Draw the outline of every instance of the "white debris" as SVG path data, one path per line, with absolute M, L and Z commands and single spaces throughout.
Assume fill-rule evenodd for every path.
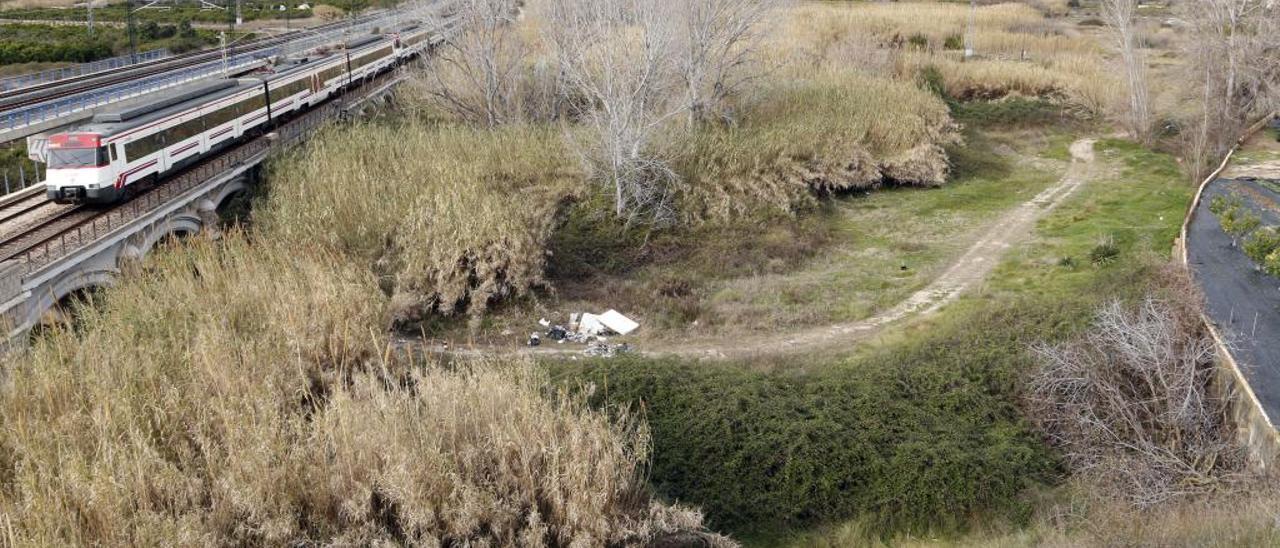
M 542 327 L 548 327 L 551 325 L 550 321 L 545 318 L 541 318 L 538 322 Z
M 599 316 L 599 321 L 603 324 L 610 330 L 620 335 L 627 335 L 639 327 L 638 323 L 623 315 L 615 310 L 611 309 Z
M 577 332 L 588 335 L 598 335 L 604 332 L 607 328 L 601 320 L 601 316 L 589 313 L 583 313 L 580 318 L 578 325 Z

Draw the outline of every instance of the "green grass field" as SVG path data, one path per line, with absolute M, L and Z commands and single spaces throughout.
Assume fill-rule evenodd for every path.
M 1036 493 L 1052 492 L 1061 479 L 1053 459 L 1022 420 L 1017 410 L 1018 378 L 1031 364 L 1026 348 L 1036 341 L 1065 339 L 1087 324 L 1093 309 L 1107 298 L 1129 299 L 1140 295 L 1170 249 L 1192 190 L 1182 179 L 1172 158 L 1121 141 L 1103 140 L 1096 147 L 1101 173 L 1040 223 L 1034 240 L 1008 253 L 989 283 L 930 318 L 911 322 L 849 352 L 846 357 L 792 357 L 723 364 L 632 359 L 626 361 L 551 364 L 564 378 L 593 381 L 611 404 L 642 404 L 654 429 L 655 459 L 652 481 L 660 493 L 705 508 L 715 526 L 724 527 L 752 545 L 845 545 L 878 539 L 957 538 L 972 529 L 1018 529 L 1034 522 Z M 1008 205 L 972 194 L 985 185 L 1033 186 L 1035 178 L 1017 185 L 1016 167 L 1002 183 L 976 181 L 938 190 L 884 194 L 913 215 L 988 214 Z M 1117 252 L 1110 260 L 1094 265 L 1088 256 L 1104 237 L 1114 241 Z M 1067 140 L 1058 136 L 1041 153 L 1056 155 Z

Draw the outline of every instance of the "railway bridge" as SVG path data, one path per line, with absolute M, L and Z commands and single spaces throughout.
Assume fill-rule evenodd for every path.
M 258 179 L 263 162 L 275 151 L 298 144 L 326 123 L 356 115 L 384 96 L 405 78 L 403 68 L 394 69 L 351 89 L 339 97 L 275 128 L 272 132 L 226 150 L 117 205 L 106 207 L 59 205 L 47 199 L 42 184 L 0 199 L 0 318 L 11 344 L 25 344 L 25 334 L 68 298 L 98 288 L 111 285 L 120 273 L 141 261 L 160 241 L 200 234 L 213 238 L 218 235 L 219 210 L 231 197 L 245 190 Z

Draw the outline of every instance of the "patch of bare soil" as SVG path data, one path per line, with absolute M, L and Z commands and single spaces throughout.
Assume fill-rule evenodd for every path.
M 1076 191 L 1094 176 L 1094 139 L 1080 139 L 1070 146 L 1072 161 L 1062 179 L 1036 196 L 1009 211 L 993 222 L 976 242 L 938 278 L 897 305 L 874 316 L 858 321 L 754 337 L 750 339 L 715 337 L 665 342 L 648 340 L 639 353 L 649 356 L 677 356 L 712 359 L 747 358 L 788 353 L 810 352 L 826 348 L 845 346 L 869 339 L 891 324 L 933 314 L 989 276 L 1006 250 L 1026 240 L 1034 231 L 1035 223 Z M 514 352 L 547 355 L 578 354 L 582 348 L 578 345 L 522 347 Z M 452 350 L 442 347 L 432 347 L 428 351 L 462 353 L 481 353 L 514 351 L 508 347 L 478 347 Z

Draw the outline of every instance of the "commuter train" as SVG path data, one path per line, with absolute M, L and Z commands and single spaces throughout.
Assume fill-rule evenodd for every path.
M 151 183 L 247 137 L 260 135 L 280 121 L 329 99 L 344 88 L 383 71 L 430 46 L 431 31 L 411 24 L 394 34 L 371 36 L 345 43 L 341 49 L 303 59 L 292 59 L 276 65 L 272 72 L 235 79 L 225 79 L 187 87 L 96 114 L 87 125 L 48 136 L 46 194 L 54 202 L 105 204 L 120 201 L 140 184 Z

